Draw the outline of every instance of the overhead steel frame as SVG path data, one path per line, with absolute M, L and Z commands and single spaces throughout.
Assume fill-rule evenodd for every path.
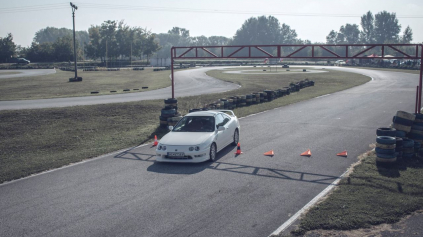
M 174 60 L 201 59 L 260 59 L 264 58 L 291 59 L 398 59 L 413 60 L 420 59 L 420 68 L 419 85 L 416 94 L 416 101 L 415 112 L 420 114 L 422 96 L 423 58 L 423 44 L 342 44 L 336 45 L 325 44 L 303 45 L 291 44 L 289 45 L 251 45 L 217 46 L 197 46 L 175 47 L 171 47 L 171 68 L 172 90 L 172 98 L 175 98 L 174 91 Z M 403 56 L 392 56 L 386 58 L 385 49 L 392 49 Z M 380 56 L 372 58 L 362 55 L 371 50 L 377 50 Z M 397 48 L 402 46 L 410 47 L 416 50 L 413 54 L 408 54 Z M 286 55 L 283 55 L 283 47 L 297 47 L 299 48 Z M 322 49 L 322 52 L 327 52 L 332 56 L 316 56 L 316 48 Z M 304 50 L 311 50 L 311 56 L 296 56 L 297 53 Z M 331 50 L 328 47 L 344 48 L 344 54 L 342 55 Z M 354 47 L 361 47 L 360 51 L 353 54 L 352 56 L 349 51 Z M 252 55 L 252 49 L 255 51 L 259 51 L 264 55 L 260 56 Z M 270 53 L 262 48 L 269 48 L 270 47 L 275 54 Z M 205 52 L 207 56 L 199 56 L 199 52 Z M 242 55 L 235 55 L 238 53 L 243 50 L 244 50 Z M 213 49 L 217 54 L 210 51 L 209 49 Z M 178 55 L 176 51 L 182 51 Z M 248 50 L 246 53 L 244 49 Z

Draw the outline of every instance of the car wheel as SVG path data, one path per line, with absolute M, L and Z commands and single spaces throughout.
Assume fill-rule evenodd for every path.
M 213 142 L 210 148 L 210 151 L 209 158 L 210 156 L 209 160 L 211 161 L 215 161 L 216 159 L 216 152 L 217 154 L 216 149 L 216 144 L 214 143 Z
M 235 131 L 233 137 L 233 141 L 232 145 L 234 146 L 238 146 L 237 145 L 239 141 L 239 133 L 238 129 L 235 129 Z

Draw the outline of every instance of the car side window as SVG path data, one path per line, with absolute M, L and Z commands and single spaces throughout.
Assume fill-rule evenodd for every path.
M 224 120 L 221 114 L 217 114 L 215 118 L 216 129 L 217 128 L 219 127 L 217 126 L 221 126 L 224 125 Z
M 226 114 L 221 114 L 223 117 L 223 125 L 225 125 L 232 119 Z

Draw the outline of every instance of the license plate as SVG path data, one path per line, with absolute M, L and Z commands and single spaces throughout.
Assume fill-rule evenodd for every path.
M 169 152 L 166 154 L 170 157 L 184 157 L 184 152 Z

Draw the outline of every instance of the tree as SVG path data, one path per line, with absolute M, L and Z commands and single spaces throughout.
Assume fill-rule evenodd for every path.
M 350 44 L 355 44 L 359 43 L 360 39 L 360 32 L 357 24 L 346 24 L 345 26 L 341 26 L 340 31 L 343 37 L 343 42 Z
M 6 37 L 2 38 L 0 38 L 0 62 L 8 62 L 15 54 L 17 45 L 13 42 L 13 37 L 11 33 L 9 33 Z
M 52 49 L 54 61 L 65 62 L 74 60 L 73 59 L 73 39 L 71 36 L 67 35 L 68 36 L 61 37 L 56 40 L 57 41 L 52 44 Z
M 107 57 L 108 58 L 117 58 L 118 54 L 118 49 L 117 51 L 118 46 L 117 42 L 116 37 L 117 22 L 115 21 L 108 20 L 108 21 L 103 22 L 100 27 L 101 43 L 101 48 L 104 49 L 104 53 Z
M 160 47 L 155 39 L 155 34 L 151 34 L 147 36 L 146 41 L 144 47 L 143 53 L 146 55 L 147 55 L 147 63 L 149 58 L 154 52 L 155 52 L 160 49 Z
M 49 42 L 38 44 L 40 43 L 32 42 L 31 46 L 26 49 L 26 53 L 25 57 L 31 61 L 38 62 L 45 62 L 54 61 L 53 52 L 53 43 L 47 43 Z
M 280 42 L 281 37 L 281 28 L 278 19 L 272 16 L 267 17 L 265 16 L 261 16 L 256 18 L 252 17 L 246 20 L 239 30 L 238 29 L 235 35 L 231 44 L 236 45 L 247 45 L 260 44 L 264 45 L 269 44 L 276 44 Z
M 45 28 L 40 30 L 36 32 L 33 41 L 37 43 L 52 43 L 56 42 L 58 38 L 61 38 L 66 36 L 70 36 L 74 35 L 72 29 L 63 28 L 47 27 Z M 81 48 L 84 44 L 89 44 L 89 35 L 87 31 L 76 31 L 75 33 L 75 37 L 78 42 L 80 42 L 80 43 Z
M 90 40 L 88 44 L 86 44 L 85 50 L 88 57 L 94 59 L 100 58 L 102 62 L 105 55 L 105 53 L 102 47 L 101 42 L 100 27 L 98 26 L 94 26 L 92 25 L 88 30 Z
M 338 32 L 337 32 L 333 30 L 327 35 L 329 36 L 326 36 L 326 43 L 329 44 L 337 44 L 337 38 Z
M 412 30 L 408 25 L 407 27 L 404 31 L 403 36 L 401 38 L 402 43 L 407 44 L 411 43 L 411 42 L 413 39 L 413 34 Z
M 360 32 L 360 36 L 362 43 L 366 43 L 371 44 L 375 42 L 374 35 L 374 19 L 373 14 L 369 11 L 361 17 L 361 23 L 362 31 Z
M 398 42 L 399 40 L 399 35 L 401 27 L 401 26 L 398 22 L 398 20 L 395 13 L 388 13 L 387 11 L 383 11 L 375 15 L 374 35 L 376 43 L 387 43 Z

